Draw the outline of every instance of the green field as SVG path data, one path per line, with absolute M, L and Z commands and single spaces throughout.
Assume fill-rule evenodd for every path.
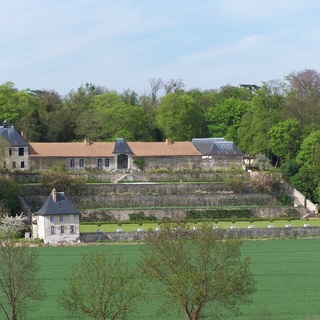
M 227 319 L 237 319 L 246 320 L 255 319 L 254 316 L 261 306 L 265 306 L 274 312 L 276 320 L 300 320 L 303 316 L 316 314 L 320 315 L 320 304 L 318 295 L 320 286 L 320 239 L 292 239 L 288 240 L 268 240 L 246 241 L 243 246 L 243 256 L 251 256 L 253 273 L 258 282 L 257 291 L 253 298 L 253 303 L 242 308 L 243 316 L 237 318 L 231 317 Z M 58 293 L 65 284 L 65 279 L 69 274 L 71 264 L 80 261 L 82 253 L 92 251 L 100 251 L 107 250 L 113 253 L 120 253 L 133 264 L 139 260 L 139 250 L 143 244 L 115 244 L 113 245 L 79 246 L 71 247 L 66 246 L 58 247 L 42 247 L 38 248 L 40 255 L 40 262 L 42 269 L 40 276 L 43 280 L 47 293 L 47 299 L 40 302 L 38 310 L 31 313 L 27 318 L 32 320 L 49 319 L 68 319 L 62 310 L 60 310 L 57 301 Z M 167 320 L 184 319 L 183 314 L 159 314 L 159 302 L 148 300 L 141 305 L 141 313 L 132 317 L 132 319 L 148 320 L 153 319 Z M 153 297 L 152 290 L 148 293 L 148 297 Z

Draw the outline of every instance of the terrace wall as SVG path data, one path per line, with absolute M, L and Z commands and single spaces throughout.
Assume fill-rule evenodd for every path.
M 286 227 L 284 228 L 253 228 L 225 229 L 224 231 L 225 237 L 235 237 L 251 239 L 252 238 L 280 238 L 303 237 L 316 237 L 320 236 L 320 227 Z M 144 231 L 138 231 L 136 232 L 108 232 L 84 233 L 80 234 L 80 241 L 88 243 L 89 242 L 108 241 L 112 242 L 123 241 L 144 241 Z

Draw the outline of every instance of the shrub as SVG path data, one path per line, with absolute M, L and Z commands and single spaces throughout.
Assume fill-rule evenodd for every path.
M 151 215 L 144 215 L 146 214 L 142 211 L 141 211 L 137 213 L 133 213 L 129 214 L 129 221 L 155 221 L 158 219 L 155 216 Z
M 228 176 L 225 182 L 228 189 L 234 191 L 235 193 L 239 193 L 243 192 L 245 186 L 244 182 L 241 178 L 232 176 Z
M 63 191 L 68 194 L 78 194 L 84 191 L 86 187 L 85 179 L 77 177 L 73 177 L 71 173 L 62 171 L 54 171 L 48 170 L 43 172 L 41 176 L 41 182 L 43 187 L 45 188 L 46 192 L 50 192 L 54 187 L 58 191 Z
M 134 160 L 133 158 L 133 163 L 139 168 L 137 169 L 143 170 L 145 166 L 145 158 L 135 158 Z
M 294 202 L 291 196 L 287 194 L 281 194 L 277 196 L 278 203 L 279 201 L 281 205 L 287 205 L 291 206 L 295 203 Z

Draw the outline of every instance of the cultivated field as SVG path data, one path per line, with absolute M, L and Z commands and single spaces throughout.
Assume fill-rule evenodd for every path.
M 307 315 L 319 314 L 320 268 L 320 239 L 293 239 L 291 240 L 268 240 L 246 241 L 243 246 L 243 256 L 250 256 L 252 261 L 252 270 L 258 282 L 257 291 L 253 298 L 253 303 L 242 308 L 243 316 L 237 318 L 231 317 L 227 318 L 245 320 L 256 319 L 255 315 L 260 308 L 264 306 L 273 311 L 277 320 L 300 320 Z M 80 261 L 83 252 L 108 250 L 112 253 L 120 253 L 133 264 L 139 261 L 139 250 L 143 244 L 115 244 L 113 245 L 79 246 L 71 247 L 39 247 L 39 251 L 42 270 L 40 275 L 46 285 L 47 299 L 39 302 L 39 309 L 32 312 L 27 318 L 32 320 L 51 319 L 69 319 L 59 307 L 57 301 L 58 293 L 65 284 L 64 279 L 69 275 L 71 264 Z M 184 319 L 183 315 L 178 313 L 164 314 L 160 311 L 158 301 L 147 300 L 141 307 L 140 314 L 132 317 L 132 319 L 151 320 L 149 319 L 172 320 Z M 152 297 L 153 293 L 151 288 L 148 297 Z

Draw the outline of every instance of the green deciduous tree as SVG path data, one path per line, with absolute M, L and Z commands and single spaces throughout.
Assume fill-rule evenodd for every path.
M 136 310 L 142 298 L 143 288 L 143 284 L 137 276 L 137 273 L 119 256 L 114 256 L 106 253 L 98 253 L 84 254 L 82 260 L 81 264 L 73 266 L 71 276 L 67 281 L 67 288 L 62 291 L 60 301 L 62 307 L 73 315 L 83 315 L 97 320 L 116 319 L 127 319 L 128 315 Z
M 280 122 L 273 126 L 269 131 L 269 135 L 270 139 L 269 144 L 271 151 L 274 154 L 282 160 L 291 159 L 295 157 L 298 150 L 300 146 L 300 127 L 299 122 L 295 119 L 290 119 L 285 121 Z
M 227 140 L 230 140 L 236 143 L 238 142 L 237 132 L 241 122 L 241 119 L 243 115 L 249 107 L 250 103 L 249 102 L 234 98 L 227 98 L 222 100 L 217 104 L 209 108 L 206 113 L 206 120 L 210 131 L 210 135 L 214 137 L 223 137 Z
M 297 156 L 297 162 L 302 165 L 306 166 L 313 165 L 320 165 L 320 130 L 316 130 L 309 134 L 302 142 L 300 150 Z
M 0 205 L 2 208 L 6 208 L 6 209 L 9 213 L 13 213 L 18 211 L 19 209 L 19 191 L 18 184 L 11 179 L 9 178 L 4 177 L 0 177 Z
M 191 140 L 192 138 L 201 136 L 202 128 L 204 121 L 203 111 L 197 107 L 195 100 L 192 96 L 186 93 L 172 93 L 163 97 L 157 111 L 156 120 L 158 126 L 163 133 L 164 136 L 174 141 L 184 141 Z
M 38 255 L 35 248 L 26 247 L 22 242 L 18 244 L 10 239 L 2 239 L 0 242 L 0 290 L 1 294 L 0 305 L 0 314 L 2 314 L 1 319 L 14 320 L 21 320 L 26 318 L 26 312 L 36 306 L 36 301 L 45 297 L 44 292 L 43 285 L 37 277 L 37 274 L 39 270 L 38 261 Z
M 248 258 L 242 259 L 240 249 L 242 242 L 238 239 L 223 239 L 223 234 L 221 230 L 215 230 L 209 225 L 200 226 L 198 230 L 191 230 L 184 224 L 180 224 L 175 228 L 168 224 L 162 224 L 161 231 L 149 231 L 145 237 L 145 246 L 142 250 L 142 259 L 141 266 L 146 276 L 153 282 L 158 285 L 159 295 L 165 298 L 167 305 L 181 308 L 188 320 L 199 320 L 204 311 L 212 313 L 210 319 L 218 319 L 220 313 L 227 310 L 237 314 L 239 305 L 248 302 L 250 295 L 255 292 L 255 282 L 250 271 L 250 262 Z

